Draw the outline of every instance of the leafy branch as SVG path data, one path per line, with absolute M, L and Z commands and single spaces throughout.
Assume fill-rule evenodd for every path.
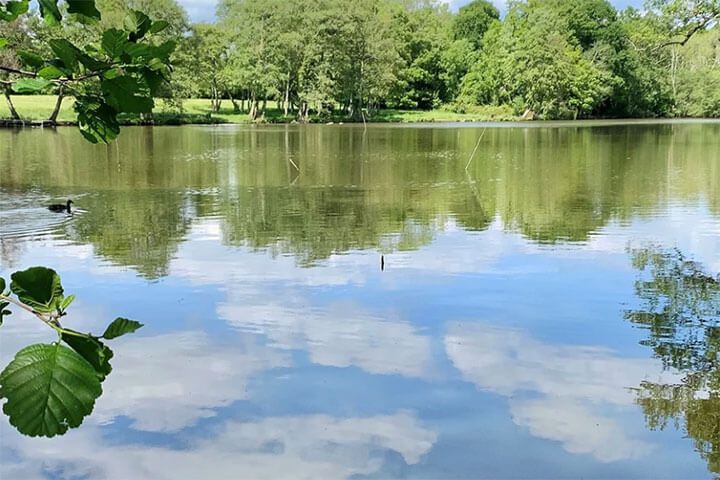
M 54 270 L 44 267 L 34 267 L 11 274 L 10 290 L 6 292 L 6 281 L 0 277 L 0 325 L 4 317 L 12 313 L 7 307 L 14 305 L 33 315 L 55 331 L 58 335 L 57 341 L 51 344 L 35 344 L 22 349 L 0 374 L 0 399 L 7 399 L 2 411 L 9 416 L 11 424 L 24 434 L 32 436 L 55 436 L 81 424 L 84 418 L 92 412 L 95 400 L 102 394 L 101 384 L 112 369 L 110 362 L 114 353 L 102 340 L 110 340 L 135 331 L 142 327 L 141 323 L 123 318 L 116 318 L 100 337 L 66 328 L 60 325 L 59 319 L 67 314 L 67 309 L 75 299 L 74 295 L 65 296 L 59 275 Z
M 176 47 L 175 41 L 155 42 L 156 35 L 170 26 L 166 20 L 153 21 L 143 12 L 131 10 L 125 18 L 122 29 L 112 28 L 106 29 L 96 43 L 80 48 L 63 37 L 47 41 L 53 55 L 47 58 L 32 52 L 18 49 L 14 50 L 22 66 L 0 64 L 0 71 L 15 78 L 0 80 L 0 84 L 17 93 L 39 93 L 53 86 L 58 87 L 62 95 L 67 92 L 74 96 L 78 125 L 83 136 L 92 143 L 108 143 L 116 138 L 119 133 L 118 115 L 124 113 L 150 114 L 154 106 L 153 98 L 169 80 L 172 69 L 170 58 Z M 97 22 L 102 17 L 93 0 L 66 0 L 68 14 L 85 23 Z M 0 21 L 14 21 L 29 11 L 29 0 L 17 0 L 0 4 Z M 63 18 L 56 0 L 41 0 L 39 4 L 41 14 L 48 25 L 59 25 Z M 8 47 L 8 40 L 0 37 L 0 48 Z

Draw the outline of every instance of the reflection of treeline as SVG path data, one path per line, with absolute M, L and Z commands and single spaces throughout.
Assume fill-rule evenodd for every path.
M 144 265 L 140 270 L 151 276 L 161 275 L 190 224 L 198 217 L 218 217 L 226 243 L 295 254 L 304 263 L 355 248 L 415 248 L 425 243 L 450 219 L 466 230 L 484 230 L 497 218 L 505 228 L 516 230 L 537 242 L 582 241 L 612 220 L 623 221 L 635 215 L 649 215 L 663 201 L 704 199 L 713 213 L 720 213 L 720 124 L 500 129 L 485 130 L 478 151 L 466 171 L 467 160 L 482 131 L 474 128 L 388 128 L 347 126 L 249 127 L 233 129 L 163 128 L 131 128 L 112 147 L 86 146 L 73 131 L 4 133 L 2 141 L 10 154 L 0 152 L 1 186 L 19 188 L 37 187 L 60 196 L 93 192 L 77 198 L 79 206 L 89 211 L 72 222 L 72 240 L 93 243 L 102 254 L 121 264 Z
M 696 449 L 707 462 L 710 470 L 720 474 L 720 329 L 720 279 L 706 272 L 701 264 L 686 258 L 680 251 L 666 251 L 653 248 L 632 251 L 633 263 L 642 273 L 635 287 L 637 296 L 642 302 L 639 308 L 626 312 L 626 319 L 646 331 L 646 339 L 640 343 L 652 349 L 654 356 L 662 361 L 665 368 L 681 374 L 676 382 L 667 383 L 644 381 L 637 389 L 637 403 L 643 408 L 648 426 L 653 429 L 665 429 L 669 424 L 682 429 L 694 442 Z
M 95 253 L 115 263 L 132 266 L 142 275 L 153 279 L 162 277 L 168 274 L 167 268 L 181 240 L 191 225 L 190 210 L 183 203 L 183 196 L 174 192 L 146 190 L 137 192 L 117 191 L 107 191 L 99 194 L 82 197 L 82 207 L 86 212 L 76 215 L 75 221 L 64 224 L 63 231 L 67 239 L 80 243 L 91 243 L 95 249 Z

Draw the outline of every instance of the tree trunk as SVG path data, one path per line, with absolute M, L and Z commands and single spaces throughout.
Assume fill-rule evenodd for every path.
M 213 113 L 218 113 L 220 109 L 221 105 L 221 101 L 220 94 L 219 90 L 215 84 L 211 88 L 211 109 Z
M 290 83 L 289 76 L 288 74 L 288 79 L 286 83 L 285 93 L 284 102 L 284 115 L 287 116 L 288 114 L 289 97 L 289 93 Z
M 673 94 L 673 100 L 677 102 L 677 74 L 680 58 L 679 52 L 677 47 L 673 46 L 671 50 L 671 82 Z
M 58 115 L 60 111 L 64 97 L 64 85 L 59 85 L 56 103 L 54 108 L 51 114 L 48 119 L 48 120 L 54 124 L 56 123 Z
M 233 106 L 234 113 L 239 113 L 240 111 L 240 106 L 237 101 L 238 100 L 234 98 L 232 94 L 232 91 L 229 90 L 228 93 L 230 99 Z
M 252 93 L 250 102 L 249 113 L 249 117 L 251 121 L 255 121 L 257 117 L 258 103 L 256 98 L 255 93 Z
M 4 95 L 10 112 L 12 120 L 20 120 L 20 117 L 14 106 L 11 98 L 9 94 L 9 87 L 4 88 Z
M 302 102 L 299 107 L 298 112 L 298 120 L 302 123 L 307 123 L 308 119 L 308 106 L 307 102 Z

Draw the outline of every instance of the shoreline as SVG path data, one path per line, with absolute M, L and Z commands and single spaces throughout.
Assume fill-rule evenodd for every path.
M 318 121 L 303 123 L 295 122 L 177 122 L 120 122 L 122 128 L 135 127 L 181 127 L 185 126 L 250 127 L 292 126 L 299 127 L 315 126 L 356 127 L 375 127 L 458 128 L 475 128 L 479 127 L 494 128 L 558 128 L 581 127 L 604 127 L 642 125 L 664 125 L 714 123 L 720 123 L 720 118 L 703 118 L 679 117 L 677 118 L 627 118 L 605 119 L 556 120 L 429 120 L 409 121 L 405 120 L 391 121 L 369 121 L 365 122 L 349 121 Z M 77 128 L 77 122 L 69 121 L 60 121 L 53 123 L 46 120 L 22 120 L 0 119 L 0 129 L 23 129 L 27 128 L 52 129 L 70 127 Z
M 506 107 L 488 106 L 478 107 L 471 112 L 458 112 L 442 108 L 431 110 L 406 110 L 390 109 L 378 110 L 365 119 L 349 118 L 343 115 L 332 115 L 311 117 L 309 122 L 299 123 L 294 114 L 286 115 L 273 103 L 269 103 L 264 115 L 252 122 L 246 112 L 236 112 L 228 102 L 216 113 L 211 112 L 209 99 L 189 99 L 183 101 L 183 112 L 171 111 L 160 101 L 151 120 L 145 120 L 136 115 L 122 115 L 118 118 L 122 127 L 135 126 L 230 125 L 361 125 L 437 125 L 503 127 L 537 127 L 634 124 L 651 124 L 720 121 L 716 118 L 665 117 L 661 118 L 603 118 L 568 120 L 531 120 L 515 115 Z M 23 120 L 11 120 L 4 104 L 0 104 L 0 128 L 51 128 L 77 125 L 71 97 L 65 100 L 56 123 L 47 121 L 56 98 L 48 95 L 13 96 L 14 103 Z

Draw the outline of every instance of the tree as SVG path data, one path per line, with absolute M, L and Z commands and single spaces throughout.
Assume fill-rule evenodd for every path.
M 716 26 L 713 30 L 696 33 L 681 49 L 676 46 L 669 48 L 680 50 L 675 53 L 676 57 L 673 72 L 672 83 L 675 87 L 676 108 L 679 115 L 693 117 L 720 117 L 720 28 Z
M 378 104 L 389 95 L 393 85 L 397 80 L 397 73 L 401 62 L 393 32 L 392 11 L 390 3 L 379 0 L 370 0 L 362 2 L 351 0 L 336 0 L 329 10 L 329 21 L 322 35 L 322 42 L 332 53 L 332 74 L 335 79 L 335 100 L 352 116 L 361 117 L 363 109 Z
M 225 30 L 218 24 L 198 23 L 193 26 L 190 35 L 183 40 L 176 57 L 180 72 L 180 81 L 185 89 L 197 96 L 206 95 L 210 98 L 212 112 L 217 113 L 220 109 L 222 99 L 227 89 L 224 76 L 228 63 L 228 37 Z
M 29 42 L 30 38 L 24 24 L 19 20 L 14 20 L 10 22 L 0 22 L 0 64 L 12 70 L 19 70 L 23 66 L 18 52 L 28 52 L 30 55 L 31 46 Z M 12 84 L 10 81 L 12 73 L 6 70 L 0 70 L 0 86 L 2 86 L 3 94 L 13 120 L 20 120 L 20 116 L 15 108 L 10 95 L 12 91 Z M 15 48 L 3 48 L 7 44 L 15 45 Z
M 499 20 L 499 12 L 495 6 L 488 0 L 475 0 L 460 8 L 454 20 L 452 29 L 455 40 L 460 40 L 464 39 L 470 41 L 476 50 L 481 50 L 483 37 L 492 23 Z
M 399 50 L 404 64 L 398 74 L 393 103 L 400 107 L 429 109 L 451 100 L 445 76 L 447 64 L 457 59 L 465 53 L 452 52 L 458 56 L 452 57 L 446 56 L 451 44 L 451 38 L 449 34 L 452 18 L 446 5 L 426 4 L 421 3 L 395 16 L 394 21 L 399 39 Z M 455 64 L 450 68 L 457 68 Z
M 253 121 L 260 115 L 259 100 L 265 100 L 276 91 L 281 77 L 279 64 L 280 40 L 278 29 L 278 12 L 281 2 L 274 0 L 263 1 L 257 0 L 248 0 L 238 1 L 226 0 L 219 5 L 218 10 L 221 26 L 228 32 L 231 49 L 229 55 L 229 67 L 239 83 L 247 90 L 250 102 L 249 115 Z
M 578 40 L 574 37 L 568 17 L 556 8 L 558 3 L 534 1 L 513 3 L 503 23 L 496 23 L 487 33 L 484 40 L 485 46 L 477 63 L 466 76 L 461 91 L 461 100 L 471 103 L 511 104 L 520 113 L 527 110 L 546 118 L 576 118 L 593 113 L 612 93 L 613 78 L 612 73 L 594 57 L 585 55 Z
M 617 13 L 614 7 L 606 0 L 574 0 L 569 2 L 561 0 L 546 0 L 550 5 L 551 9 L 567 20 L 569 30 L 577 41 L 583 51 L 588 50 L 599 42 L 608 42 L 614 44 L 617 40 L 617 30 L 615 24 Z
M 631 8 L 624 11 L 619 15 L 618 22 L 621 29 L 622 43 L 615 56 L 614 70 L 621 81 L 616 87 L 613 95 L 608 104 L 609 113 L 617 116 L 642 117 L 666 116 L 671 114 L 674 106 L 674 101 L 668 78 L 669 60 L 666 51 L 654 48 L 666 35 L 663 19 L 653 14 L 643 14 Z
M 441 69 L 440 78 L 443 83 L 445 95 L 444 102 L 452 102 L 458 97 L 463 79 L 467 74 L 471 66 L 477 62 L 478 52 L 473 48 L 473 44 L 468 39 L 462 39 L 454 41 L 441 52 Z

